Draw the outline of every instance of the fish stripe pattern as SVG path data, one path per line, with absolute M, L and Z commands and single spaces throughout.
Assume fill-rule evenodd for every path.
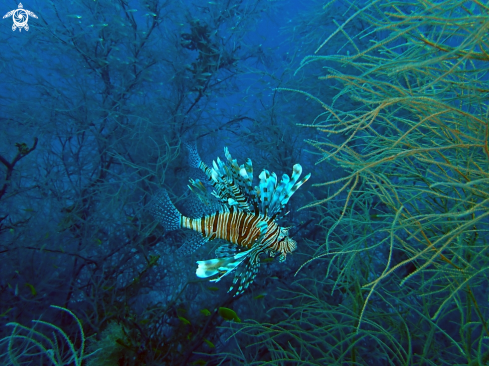
M 214 213 L 197 218 L 186 217 L 177 210 L 171 201 L 167 191 L 162 189 L 154 197 L 150 205 L 150 210 L 154 217 L 166 230 L 187 229 L 201 234 L 201 241 L 193 237 L 190 244 L 184 244 L 179 251 L 185 254 L 210 240 L 221 239 L 230 242 L 216 250 L 216 259 L 197 261 L 197 276 L 203 278 L 213 277 L 211 281 L 217 282 L 230 273 L 236 272 L 230 291 L 236 290 L 234 296 L 243 293 L 253 281 L 259 269 L 261 254 L 273 256 L 280 254 L 280 261 L 284 261 L 287 254 L 292 253 L 297 247 L 296 242 L 288 236 L 288 229 L 280 226 L 276 221 L 284 216 L 283 211 L 290 198 L 309 178 L 310 174 L 299 181 L 303 168 L 298 164 L 294 165 L 291 177 L 284 174 L 279 182 L 276 175 L 265 170 L 259 175 L 259 185 L 253 188 L 253 168 L 250 158 L 241 167 L 232 157 L 227 148 L 225 148 L 226 161 L 224 162 L 218 158 L 213 163 L 211 168 L 202 161 L 194 145 L 187 144 L 190 165 L 203 171 L 214 190 L 209 195 L 206 185 L 198 180 L 190 180 L 189 187 L 205 205 L 209 205 L 213 197 L 221 202 L 221 208 Z
M 267 246 L 269 250 L 279 251 L 278 241 L 280 237 L 280 228 L 274 221 L 269 218 L 259 215 L 242 211 L 231 206 L 228 212 L 218 212 L 214 215 L 206 216 L 200 219 L 192 219 L 181 215 L 181 222 L 179 227 L 197 231 L 210 240 L 215 239 L 223 239 L 249 249 L 257 241 L 261 234 L 260 229 L 255 225 L 260 221 L 266 222 L 268 229 L 266 234 L 263 239 L 263 244 Z

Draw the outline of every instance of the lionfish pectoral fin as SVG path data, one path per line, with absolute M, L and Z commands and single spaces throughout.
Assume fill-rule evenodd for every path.
M 252 253 L 244 259 L 244 265 L 240 266 L 236 273 L 231 286 L 228 291 L 228 293 L 232 291 L 236 287 L 236 291 L 233 297 L 238 295 L 244 292 L 254 280 L 258 272 L 260 265 L 260 260 L 259 255 L 261 251 L 257 246 L 251 249 Z
M 220 274 L 220 277 L 210 280 L 213 282 L 217 282 L 225 276 L 233 271 L 244 261 L 251 250 L 248 250 L 237 254 L 232 257 L 218 258 L 209 260 L 201 261 L 197 261 L 198 267 L 196 271 L 196 275 L 201 278 L 205 278 Z
M 238 244 L 228 243 L 222 245 L 215 250 L 216 257 L 219 258 L 230 257 L 234 257 L 240 250 Z

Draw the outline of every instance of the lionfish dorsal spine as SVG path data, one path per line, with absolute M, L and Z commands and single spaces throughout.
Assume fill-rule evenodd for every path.
M 209 205 L 210 204 L 209 199 L 209 195 L 207 189 L 203 183 L 198 179 L 194 180 L 190 178 L 188 188 L 203 202 L 207 205 Z
M 282 202 L 285 197 L 287 193 L 286 188 L 287 183 L 289 182 L 289 177 L 285 173 L 282 177 L 282 179 L 276 188 L 270 202 L 269 207 L 269 212 L 273 213 L 273 215 L 277 215 L 278 214 L 282 207 Z
M 253 173 L 251 161 L 249 158 L 248 160 L 245 164 L 240 167 L 239 174 L 248 192 L 251 192 L 252 190 Z

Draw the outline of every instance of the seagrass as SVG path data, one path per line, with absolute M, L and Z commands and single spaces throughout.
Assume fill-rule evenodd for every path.
M 484 288 L 488 287 L 489 249 L 489 110 L 487 104 L 489 85 L 489 7 L 478 1 L 400 1 L 353 2 L 337 27 L 316 50 L 315 54 L 304 58 L 299 69 L 304 71 L 317 62 L 323 67 L 317 81 L 343 87 L 330 99 L 299 88 L 280 88 L 283 93 L 300 93 L 324 108 L 314 121 L 300 126 L 317 131 L 314 138 L 306 140 L 320 156 L 316 163 L 343 167 L 344 177 L 316 183 L 326 193 L 302 207 L 315 211 L 325 235 L 323 242 L 310 244 L 315 254 L 300 267 L 297 276 L 306 276 L 311 282 L 305 287 L 299 279 L 287 299 L 294 307 L 280 324 L 250 324 L 235 333 L 266 343 L 283 365 L 286 360 L 307 364 L 307 360 L 320 360 L 324 363 L 363 364 L 374 355 L 387 364 L 420 365 L 453 364 L 484 365 L 489 359 L 489 308 Z M 311 293 L 319 278 L 339 304 L 334 303 L 321 292 Z M 280 334 L 290 335 L 290 349 L 275 341 Z M 358 33 L 351 25 L 363 21 L 364 29 Z M 338 54 L 330 54 L 327 47 L 340 45 Z M 308 271 L 316 263 L 321 263 L 312 274 Z M 325 11 L 336 3 L 332 1 L 325 6 Z M 279 312 L 279 306 L 268 313 Z

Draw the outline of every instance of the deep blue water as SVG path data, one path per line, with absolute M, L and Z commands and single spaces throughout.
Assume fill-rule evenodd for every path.
M 472 30 L 487 27 L 487 8 L 475 2 L 398 4 L 391 1 L 364 2 L 268 1 L 263 0 L 189 1 L 158 0 L 120 1 L 79 0 L 67 2 L 0 2 L 0 57 L 0 363 L 7 365 L 392 365 L 487 364 L 487 215 L 487 142 L 486 85 L 486 35 Z M 420 145 L 429 140 L 439 147 L 447 136 L 476 146 L 456 164 L 459 168 L 442 175 L 435 169 L 451 164 L 461 152 L 452 154 L 450 160 L 437 156 L 428 170 L 421 160 L 411 164 L 417 175 L 397 167 L 378 168 L 371 181 L 362 176 L 352 190 L 346 189 L 329 202 L 320 201 L 335 195 L 355 167 L 354 157 L 375 150 L 370 144 L 395 131 L 394 140 L 411 130 L 408 122 L 421 120 L 425 109 L 393 107 L 391 125 L 381 118 L 350 141 L 351 128 L 335 133 L 310 126 L 341 121 L 361 114 L 377 102 L 375 90 L 364 92 L 363 99 L 350 97 L 376 79 L 379 89 L 396 84 L 384 98 L 404 93 L 443 101 L 462 112 L 460 119 L 437 128 L 418 127 Z M 176 211 L 195 220 L 211 215 L 216 218 L 236 206 L 234 188 L 245 192 L 247 202 L 264 202 L 253 196 L 257 185 L 262 198 L 270 188 L 258 178 L 264 168 L 286 184 L 295 164 L 302 165 L 302 177 L 311 172 L 311 178 L 293 194 L 280 216 L 272 218 L 298 245 L 281 263 L 279 251 L 262 252 L 260 266 L 243 264 L 216 283 L 196 276 L 197 261 L 231 257 L 248 249 L 223 239 L 202 242 L 210 229 L 174 230 L 167 217 L 177 218 Z M 251 191 L 239 187 L 239 170 L 222 167 L 220 185 L 195 164 L 185 144 L 193 145 L 208 168 L 218 172 L 217 157 L 226 162 L 225 146 L 240 165 L 251 159 L 255 171 Z M 428 21 L 365 57 L 346 62 L 350 56 L 392 37 L 393 27 L 374 28 L 374 21 L 398 20 L 411 12 Z M 389 187 L 387 180 L 398 187 L 419 185 L 437 197 L 425 202 L 423 194 L 402 202 L 402 210 L 373 194 Z M 393 230 L 404 209 L 424 215 L 431 206 L 439 219 L 421 235 L 418 226 Z M 427 73 L 401 70 L 389 75 L 381 69 L 389 51 L 406 66 L 448 54 L 442 61 L 418 67 Z M 469 225 L 433 257 L 418 237 L 435 240 L 472 217 L 474 224 Z M 189 179 L 199 179 L 208 191 L 209 203 L 189 191 Z M 350 152 L 351 161 L 324 158 L 341 145 Z M 423 45 L 428 51 L 411 56 L 410 42 L 423 42 L 423 31 L 432 43 Z M 366 78 L 352 90 L 342 78 L 321 80 L 326 75 Z M 424 87 L 453 64 L 454 72 L 446 72 L 451 83 Z M 163 189 L 169 196 L 155 216 L 154 200 Z M 391 269 L 390 275 L 371 293 L 367 285 Z M 438 30 L 461 21 L 460 29 L 449 36 Z M 454 190 L 428 190 L 447 179 Z M 467 52 L 464 41 L 479 36 L 481 41 Z M 234 296 L 238 284 L 251 283 L 244 293 Z M 446 5 L 449 22 L 434 10 Z M 256 269 L 256 279 L 239 282 Z M 398 149 L 415 149 L 412 145 L 399 143 Z M 320 47 L 337 30 L 339 35 Z M 233 231 L 231 219 L 223 230 Z M 250 205 L 250 216 L 260 211 Z M 365 16 L 353 16 L 363 7 Z M 456 215 L 444 221 L 446 211 Z M 384 153 L 380 147 L 371 159 Z M 219 226 L 217 218 L 208 225 Z

